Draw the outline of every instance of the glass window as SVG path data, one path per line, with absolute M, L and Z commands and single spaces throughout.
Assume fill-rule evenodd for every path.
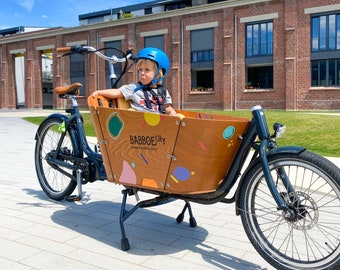
M 340 49 L 340 14 L 332 14 L 328 15 L 317 16 L 312 18 L 311 28 L 311 36 L 312 42 L 311 46 L 313 52 L 320 51 L 331 51 Z
M 150 6 L 149 8 L 145 8 L 144 11 L 145 15 L 152 14 L 153 12 L 152 13 L 152 9 Z
M 319 47 L 319 18 L 317 17 L 312 19 L 312 51 L 317 51 Z
M 319 41 L 320 46 L 319 48 L 320 50 L 324 50 L 326 47 L 326 16 L 321 16 L 320 19 L 320 31 L 319 35 L 320 43 Z
M 273 87 L 273 66 L 263 66 L 255 67 L 257 66 L 253 67 L 248 67 L 247 70 L 247 75 L 248 79 L 246 84 L 247 88 L 256 89 L 272 89 Z
M 273 23 L 271 22 L 269 23 L 267 23 L 267 49 L 268 55 L 273 55 Z
M 340 59 L 331 59 L 327 60 L 318 60 L 312 61 L 311 66 L 312 70 L 311 73 L 312 87 L 329 86 L 340 86 Z
M 85 83 L 85 67 L 84 56 L 79 54 L 71 54 L 70 57 L 70 77 L 71 83 L 81 82 L 80 83 L 84 86 L 80 88 L 81 95 L 85 95 L 84 89 Z
M 321 86 L 325 86 L 326 84 L 326 60 L 322 60 L 321 62 L 320 60 L 319 67 L 320 81 L 319 85 Z
M 340 50 L 340 15 L 337 15 L 337 20 L 336 33 L 337 45 L 336 49 L 339 50 Z
M 336 16 L 334 15 L 330 15 L 329 18 L 329 33 L 328 40 L 329 48 L 330 50 L 334 50 L 336 48 L 335 43 L 336 45 L 336 34 L 335 36 L 336 30 Z
M 214 83 L 214 72 L 213 68 L 214 62 L 214 28 L 204 28 L 206 29 L 192 30 L 190 34 L 191 50 L 191 75 L 192 91 L 213 91 Z
M 119 57 L 121 57 L 119 51 L 117 50 L 121 50 L 121 41 L 113 41 L 109 42 L 105 42 L 105 46 L 106 48 L 110 48 L 112 49 L 107 49 L 105 52 L 106 55 L 116 55 Z M 112 86 L 110 78 L 110 71 L 109 64 L 106 60 L 105 62 L 105 74 L 106 84 L 106 88 L 112 88 Z M 114 67 L 114 70 L 117 77 L 121 74 L 122 70 L 122 65 L 121 63 L 117 63 Z M 121 80 L 118 84 L 118 87 L 122 85 L 122 84 Z M 112 48 L 117 48 L 115 49 Z
M 312 17 L 311 26 L 311 45 L 312 51 L 311 72 L 311 86 L 314 87 L 340 86 L 340 61 L 337 50 L 340 50 L 340 14 L 329 14 L 325 15 L 324 14 Z M 321 54 L 317 52 L 323 52 Z
M 319 62 L 317 61 L 312 61 L 312 65 L 311 66 L 312 70 L 311 75 L 312 82 L 312 86 L 317 86 L 319 85 L 318 80 L 319 82 Z
M 335 71 L 336 66 L 334 65 L 336 65 L 336 61 L 334 60 L 329 60 L 328 65 L 329 65 L 328 68 L 328 85 L 331 86 L 332 86 L 336 85 L 335 76 L 336 76 Z
M 248 57 L 254 56 L 253 55 L 253 49 L 252 51 L 253 45 L 252 29 L 252 25 L 248 25 L 247 27 L 247 31 L 246 36 L 247 34 L 246 41 L 246 45 L 247 43 L 246 48 L 247 48 L 246 51 Z
M 273 53 L 273 22 L 264 22 L 262 23 L 251 24 L 246 26 L 246 57 L 271 56 Z
M 340 86 L 340 60 L 339 60 L 337 61 L 336 62 L 336 71 L 335 69 L 336 79 L 335 77 L 336 81 L 336 85 L 339 86 Z
M 203 70 L 195 69 L 197 70 L 192 70 L 192 90 L 195 91 L 209 91 L 209 92 L 213 91 L 214 83 L 214 74 L 213 70 Z

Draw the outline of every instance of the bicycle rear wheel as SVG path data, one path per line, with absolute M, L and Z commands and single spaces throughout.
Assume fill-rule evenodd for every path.
M 72 180 L 70 177 L 58 170 L 59 167 L 55 165 L 51 166 L 47 161 L 48 157 L 55 152 L 60 141 L 62 132 L 61 131 L 64 119 L 60 117 L 50 117 L 45 119 L 38 129 L 35 150 L 35 166 L 37 175 L 40 185 L 47 196 L 54 200 L 61 200 L 72 194 L 77 184 L 76 181 Z M 74 136 L 68 131 L 66 131 L 66 135 L 63 139 L 60 150 L 63 155 L 82 157 L 80 152 Z M 63 170 L 71 175 L 75 175 L 75 171 L 69 169 L 63 168 L 61 169 Z
M 277 269 L 339 269 L 340 241 L 340 172 L 339 168 L 327 160 L 315 154 L 306 151 L 299 154 L 278 154 L 268 157 L 269 168 L 279 193 L 296 215 L 296 218 L 286 218 L 281 211 L 277 210 L 277 206 L 268 188 L 260 163 L 254 166 L 247 174 L 241 188 L 239 204 L 243 226 L 252 244 L 262 257 Z M 289 193 L 286 188 L 278 171 L 283 168 L 288 176 L 295 191 Z

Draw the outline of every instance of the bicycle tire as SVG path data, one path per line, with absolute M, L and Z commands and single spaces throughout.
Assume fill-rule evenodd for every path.
M 47 196 L 54 200 L 59 201 L 64 199 L 72 194 L 77 185 L 76 181 L 72 180 L 71 178 L 50 166 L 45 158 L 51 151 L 55 150 L 59 142 L 61 135 L 60 128 L 64 120 L 63 118 L 55 116 L 44 119 L 37 132 L 37 138 L 35 148 L 35 167 L 39 183 L 41 187 Z M 63 141 L 62 146 L 65 152 L 69 153 L 70 156 L 81 157 L 80 151 L 74 135 L 70 130 L 66 130 L 66 135 Z M 75 175 L 74 171 L 69 170 L 69 174 Z
M 289 220 L 279 211 L 266 183 L 260 162 L 253 166 L 245 177 L 240 190 L 239 205 L 241 212 L 241 220 L 246 233 L 253 246 L 263 258 L 277 269 L 340 269 L 340 238 L 340 169 L 335 165 L 326 159 L 310 152 L 305 151 L 299 154 L 289 153 L 272 155 L 268 157 L 268 161 L 271 173 L 281 196 L 288 202 L 291 208 L 298 214 L 294 220 Z M 277 168 L 284 168 L 294 188 L 294 192 L 288 193 L 284 187 L 280 177 L 277 173 Z

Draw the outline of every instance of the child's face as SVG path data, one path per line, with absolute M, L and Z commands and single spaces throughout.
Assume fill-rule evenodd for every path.
M 138 74 L 140 82 L 144 85 L 148 85 L 153 79 L 155 75 L 155 71 L 153 66 L 150 64 L 143 62 L 138 66 Z

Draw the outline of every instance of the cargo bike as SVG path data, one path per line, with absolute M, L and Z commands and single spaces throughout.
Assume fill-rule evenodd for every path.
M 183 211 L 175 218 L 178 223 L 182 222 L 187 210 L 189 214 L 189 223 L 192 228 L 197 225 L 190 202 L 210 205 L 217 203 L 235 203 L 236 214 L 240 215 L 244 229 L 251 243 L 261 256 L 277 269 L 339 269 L 340 237 L 340 169 L 328 160 L 299 146 L 277 146 L 277 140 L 284 132 L 286 126 L 276 123 L 273 127 L 273 135 L 269 131 L 263 109 L 256 104 L 252 109 L 252 119 L 178 110 L 178 117 L 130 110 L 127 102 L 122 99 L 108 99 L 102 96 L 88 97 L 88 103 L 98 141 L 97 148 L 90 147 L 85 136 L 83 121 L 76 98 L 79 93 L 80 83 L 59 87 L 54 90 L 59 97 L 70 100 L 71 104 L 66 110 L 67 115 L 57 113 L 49 116 L 42 122 L 36 133 L 35 164 L 38 180 L 45 193 L 54 200 L 80 200 L 82 195 L 82 185 L 99 180 L 106 180 L 123 186 L 120 215 L 121 243 L 122 250 L 128 250 L 130 246 L 123 223 L 138 209 L 158 205 L 181 199 L 184 203 Z M 95 54 L 109 62 L 112 86 L 116 87 L 117 80 L 113 66 L 119 62 L 125 63 L 121 76 L 128 70 L 128 60 L 134 56 L 130 50 L 121 57 L 109 56 L 92 47 L 84 46 L 58 48 L 59 53 Z M 142 192 L 149 194 L 152 198 L 139 201 L 132 207 L 126 206 L 127 198 Z M 72 195 L 77 187 L 78 195 Z

